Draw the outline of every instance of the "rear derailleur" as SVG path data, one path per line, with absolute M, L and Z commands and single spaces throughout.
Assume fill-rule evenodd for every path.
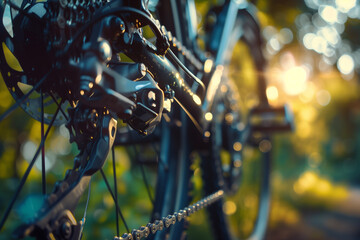
M 92 175 L 96 172 L 101 169 L 114 142 L 117 126 L 117 122 L 107 111 L 101 112 L 94 109 L 90 111 L 90 109 L 79 106 L 69 111 L 71 116 L 73 116 L 67 126 L 71 131 L 71 139 L 79 144 L 80 153 L 75 157 L 73 168 L 67 171 L 65 178 L 61 181 L 56 183 L 52 193 L 47 196 L 41 208 L 36 214 L 32 222 L 21 226 L 16 230 L 14 234 L 16 238 L 22 238 L 28 236 L 32 236 L 38 239 L 78 239 L 81 234 L 81 222 L 77 222 L 74 216 L 74 211 L 82 195 L 89 184 Z

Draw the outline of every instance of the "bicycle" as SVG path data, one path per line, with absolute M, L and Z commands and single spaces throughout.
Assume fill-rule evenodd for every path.
M 195 5 L 193 1 L 161 1 L 151 14 L 144 1 L 96 1 L 50 0 L 46 2 L 23 1 L 19 4 L 6 0 L 0 10 L 2 18 L 1 32 L 2 48 L 0 59 L 2 77 L 16 103 L 0 116 L 2 121 L 19 105 L 33 118 L 41 122 L 41 141 L 22 178 L 9 205 L 1 216 L 0 229 L 3 228 L 37 158 L 41 155 L 42 191 L 45 199 L 30 221 L 19 226 L 13 234 L 16 239 L 31 236 L 40 239 L 80 239 L 84 229 L 92 179 L 96 178 L 95 173 L 100 173 L 115 205 L 116 239 L 140 239 L 146 237 L 153 239 L 180 239 L 184 237 L 188 217 L 204 207 L 208 208 L 215 238 L 230 239 L 232 233 L 223 210 L 224 197 L 236 193 L 242 176 L 243 150 L 248 145 L 259 146 L 264 155 L 261 174 L 258 216 L 250 238 L 262 238 L 265 232 L 269 206 L 270 139 L 268 133 L 272 131 L 288 131 L 291 127 L 291 119 L 285 107 L 271 108 L 265 95 L 266 85 L 264 74 L 258 74 L 257 82 L 259 105 L 251 110 L 246 118 L 237 107 L 237 91 L 227 74 L 233 48 L 238 40 L 242 40 L 249 49 L 257 72 L 263 73 L 266 63 L 261 51 L 261 39 L 260 28 L 256 20 L 254 6 L 244 1 L 225 1 L 223 5 L 210 9 L 205 26 L 207 37 L 205 50 L 198 47 L 197 40 Z M 150 222 L 146 225 L 130 231 L 123 216 L 119 202 L 114 145 L 129 146 L 139 165 L 151 206 Z M 70 133 L 70 141 L 77 145 L 80 153 L 73 159 L 74 167 L 68 170 L 63 180 L 56 183 L 51 194 L 46 194 L 46 180 L 44 144 L 52 126 L 65 124 Z M 192 199 L 187 195 L 191 191 L 190 180 L 192 176 L 191 161 L 194 152 L 202 159 L 201 168 L 203 173 L 205 197 L 190 205 Z M 107 155 L 112 155 L 113 174 L 115 192 L 111 187 L 103 169 Z M 74 212 L 87 187 L 89 188 L 82 221 L 76 220 Z M 155 161 L 140 159 L 146 155 L 137 150 L 136 146 L 154 148 L 156 153 Z M 145 175 L 155 171 L 156 186 L 153 192 Z M 119 227 L 121 217 L 127 232 L 121 235 Z M 222 159 L 224 151 L 228 156 L 227 160 Z M 117 123 L 117 119 L 123 120 L 124 124 Z M 145 172 L 144 165 L 151 166 Z

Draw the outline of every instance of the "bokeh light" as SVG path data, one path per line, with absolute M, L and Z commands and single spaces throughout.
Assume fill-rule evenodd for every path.
M 326 106 L 330 103 L 331 97 L 330 93 L 328 91 L 324 90 L 321 90 L 317 92 L 316 95 L 317 102 L 322 106 Z
M 344 54 L 338 59 L 337 63 L 337 67 L 338 69 L 341 73 L 346 75 L 352 73 L 354 69 L 355 65 L 354 59 L 350 55 L 346 54 Z
M 292 68 L 291 68 L 284 72 L 283 77 L 282 75 L 283 87 L 285 92 L 290 95 L 297 95 L 304 91 L 306 88 L 307 78 L 308 80 L 308 74 L 304 66 L 297 66 Z
M 356 6 L 356 0 L 335 0 L 335 3 L 336 5 L 339 10 L 340 11 L 346 13 L 350 11 L 348 10 L 350 10 Z
M 292 31 L 288 28 L 282 28 L 279 32 L 279 39 L 282 44 L 288 44 L 292 42 L 293 40 L 293 35 Z
M 319 9 L 319 13 L 322 18 L 329 23 L 332 24 L 338 21 L 338 13 L 337 9 L 332 6 L 326 5 L 321 5 Z
M 27 141 L 22 145 L 21 152 L 25 160 L 30 163 L 32 161 L 33 157 L 34 156 L 37 149 L 37 145 L 32 141 L 31 140 Z M 54 166 L 56 157 L 54 155 L 51 151 L 47 151 L 45 155 L 45 171 L 48 172 Z M 35 162 L 35 166 L 40 172 L 42 169 L 42 165 L 41 156 L 39 155 Z
M 231 215 L 235 213 L 237 209 L 236 204 L 232 201 L 228 201 L 224 202 L 223 206 L 223 210 L 226 215 Z
M 319 35 L 323 37 L 327 42 L 328 43 L 333 46 L 337 46 L 337 44 L 339 44 L 341 39 L 340 39 L 339 35 L 337 31 L 334 27 L 330 26 L 327 26 L 320 29 L 319 28 L 318 35 Z
M 303 103 L 307 103 L 311 102 L 315 95 L 316 89 L 316 87 L 314 83 L 310 82 L 308 82 L 306 86 L 305 92 L 304 90 L 299 96 L 300 101 Z
M 278 89 L 274 86 L 269 86 L 266 90 L 266 94 L 267 96 L 270 101 L 274 101 L 278 99 L 279 95 L 278 93 Z

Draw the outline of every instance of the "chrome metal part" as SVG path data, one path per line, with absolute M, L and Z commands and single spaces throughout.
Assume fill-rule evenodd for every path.
M 202 209 L 214 203 L 222 198 L 224 194 L 224 190 L 220 190 L 198 201 L 187 207 L 165 217 L 160 220 L 156 220 L 152 223 L 147 223 L 146 227 L 142 226 L 138 229 L 134 229 L 131 233 L 125 233 L 120 237 L 115 237 L 114 240 L 130 240 L 137 239 L 135 240 L 146 239 L 150 234 L 155 234 L 156 232 L 164 230 L 179 222 Z

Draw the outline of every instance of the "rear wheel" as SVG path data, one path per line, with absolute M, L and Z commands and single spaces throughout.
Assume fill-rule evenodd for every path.
M 0 143 L 1 166 L 6 166 L 0 174 L 0 179 L 5 193 L 1 198 L 0 230 L 6 229 L 2 234 L 8 239 L 19 223 L 23 219 L 31 222 L 42 206 L 43 201 L 50 192 L 57 179 L 63 179 L 66 171 L 75 165 L 73 156 L 78 153 L 76 146 L 71 146 L 68 142 L 69 138 L 68 129 L 63 124 L 72 120 L 77 121 L 76 116 L 70 116 L 66 109 L 71 106 L 75 108 L 78 101 L 73 95 L 75 91 L 70 91 L 62 74 L 51 68 L 42 68 L 50 71 L 39 76 L 32 76 L 25 66 L 27 62 L 18 57 L 18 50 L 17 45 L 13 43 L 6 26 L 0 27 L 2 47 L 0 51 L 1 73 L 5 83 L 0 92 L 2 96 L 9 96 L 6 87 L 16 102 L 12 107 L 3 107 L 9 103 L 0 105 L 1 112 L 0 121 L 4 119 L 19 105 L 33 118 L 41 123 L 34 121 L 25 125 L 25 121 L 12 121 L 8 118 L 0 124 L 11 134 L 3 134 Z M 120 155 L 124 154 L 124 148 L 116 148 L 108 155 L 113 155 L 99 172 L 91 178 L 91 187 L 96 194 L 90 194 L 86 197 L 86 190 L 77 208 L 73 213 L 78 221 L 84 216 L 84 212 L 89 207 L 86 222 L 84 236 L 102 239 L 112 237 L 159 219 L 187 206 L 189 199 L 188 195 L 190 174 L 189 165 L 190 144 L 188 139 L 186 115 L 174 106 L 173 113 L 169 115 L 170 122 L 165 121 L 157 127 L 160 131 L 160 137 L 150 144 L 141 141 L 132 143 L 133 149 L 137 149 L 133 161 L 114 160 Z M 172 239 L 178 239 L 182 236 L 184 220 L 171 228 L 157 233 L 152 238 L 157 239 L 163 239 L 168 236 Z M 141 175 L 144 183 L 142 188 L 137 188 L 138 181 L 126 180 L 130 176 L 122 173 L 131 168 L 124 165 L 132 165 L 133 170 Z M 16 22 L 11 14 L 15 12 L 7 3 L 4 9 L 0 6 L 0 12 L 3 20 L 8 16 L 11 25 Z M 139 156 L 149 157 L 144 151 L 149 148 L 155 148 L 155 161 L 139 161 Z M 143 216 L 135 220 L 128 220 L 133 214 Z M 124 224 L 120 224 L 118 213 L 124 217 Z M 131 192 L 136 192 L 133 196 L 121 196 Z M 139 189 L 146 194 L 140 194 L 133 189 Z M 117 225 L 125 226 L 116 231 Z M 142 199 L 147 193 L 150 199 Z M 106 226 L 99 229 L 100 222 Z M 60 127 L 50 131 L 56 125 Z M 40 142 L 38 148 L 34 142 Z M 134 199 L 140 204 L 133 204 Z M 16 169 L 9 172 L 5 169 L 11 169 Z M 124 187 L 125 182 L 130 184 Z M 11 151 L 9 145 L 14 147 Z M 38 167 L 36 171 L 32 166 Z M 62 136 L 57 136 L 60 131 Z M 5 15 L 5 9 L 9 16 Z M 58 149 L 64 147 L 64 151 Z M 80 169 L 74 167 L 76 171 Z M 28 218 L 24 218 L 24 213 Z

